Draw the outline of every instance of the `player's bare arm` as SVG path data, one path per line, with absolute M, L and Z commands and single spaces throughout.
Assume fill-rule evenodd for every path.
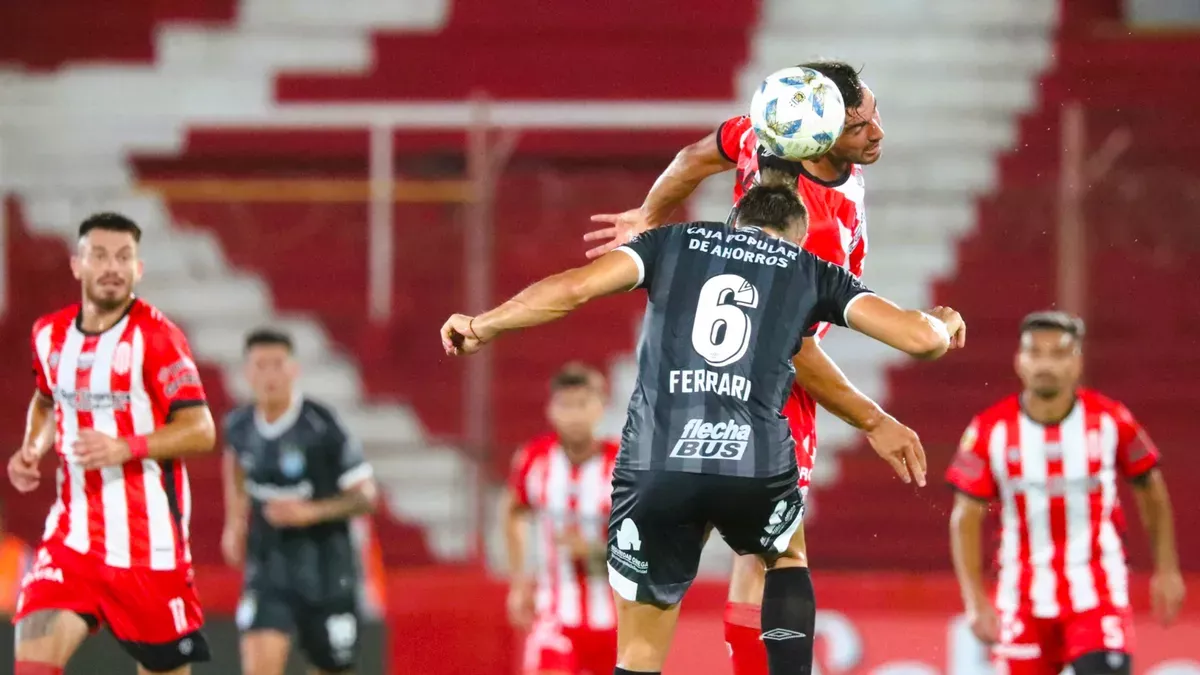
M 506 332 L 532 327 L 560 319 L 591 300 L 616 293 L 632 290 L 640 280 L 639 267 L 632 257 L 621 252 L 610 252 L 590 264 L 550 276 L 530 286 L 505 303 L 485 313 L 475 317 L 459 314 L 452 315 L 441 328 L 442 343 L 447 355 L 465 355 L 475 353 L 485 344 Z
M 919 486 L 925 486 L 926 459 L 923 447 L 917 434 L 888 414 L 876 403 L 857 389 L 821 348 L 815 337 L 804 338 L 802 349 L 793 359 L 797 380 L 818 404 L 853 427 L 864 432 L 876 453 L 891 465 L 901 479 L 907 484 L 915 478 Z
M 196 405 L 177 410 L 168 423 L 148 435 L 131 439 L 117 439 L 92 429 L 81 429 L 73 448 L 77 462 L 86 469 L 98 469 L 104 467 L 121 465 L 128 461 L 142 457 L 154 460 L 165 460 L 208 452 L 214 448 L 216 435 L 215 425 L 207 405 Z
M 587 258 L 596 258 L 624 244 L 641 232 L 664 224 L 675 210 L 692 194 L 702 181 L 710 176 L 736 168 L 736 164 L 722 155 L 719 149 L 717 134 L 713 132 L 696 142 L 681 149 L 661 175 L 657 178 L 640 207 L 618 214 L 598 214 L 591 217 L 592 222 L 606 223 L 610 226 L 587 233 L 584 237 L 585 241 L 604 241 L 587 252 Z
M 847 311 L 847 319 L 850 327 L 890 346 L 920 359 L 935 359 L 941 357 L 947 350 L 965 346 L 966 328 L 961 316 L 951 308 L 937 307 L 926 312 L 915 310 L 904 310 L 890 301 L 875 295 L 867 295 L 852 304 Z
M 999 636 L 999 620 L 988 595 L 984 580 L 982 536 L 983 523 L 987 512 L 987 503 L 963 493 L 957 493 L 950 520 L 950 534 L 952 558 L 964 605 L 972 632 L 985 644 L 994 644 Z
M 507 612 L 510 623 L 516 628 L 526 629 L 532 624 L 534 617 L 534 581 L 525 568 L 531 510 L 517 499 L 511 489 L 506 492 L 501 509 L 509 575 L 509 590 L 507 598 Z
M 1159 469 L 1152 469 L 1134 482 L 1134 492 L 1140 516 L 1149 538 L 1154 561 L 1154 572 L 1151 582 L 1151 599 L 1155 616 L 1163 625 L 1168 625 L 1174 621 L 1182 605 L 1185 595 L 1185 587 L 1180 571 L 1170 500 L 1165 481 Z
M 376 506 L 378 493 L 376 485 L 372 478 L 366 478 L 344 489 L 335 497 L 317 500 L 292 499 L 288 498 L 272 500 L 263 505 L 263 515 L 272 526 L 284 528 L 293 527 L 306 527 L 325 522 L 344 520 L 373 512 Z
M 222 535 L 221 546 L 224 559 L 231 566 L 238 566 L 244 561 L 246 532 L 250 507 L 249 497 L 246 493 L 244 472 L 233 449 L 226 449 L 223 454 L 222 467 L 225 508 L 225 524 Z
M 35 490 L 40 482 L 39 462 L 46 452 L 54 446 L 55 424 L 53 410 L 53 400 L 39 391 L 35 391 L 28 406 L 25 432 L 21 447 L 10 459 L 8 469 L 10 481 L 19 492 L 29 492 Z

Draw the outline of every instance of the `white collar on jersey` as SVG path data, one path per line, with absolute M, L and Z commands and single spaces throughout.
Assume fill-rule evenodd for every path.
M 259 434 L 269 441 L 279 438 L 297 422 L 303 408 L 303 395 L 298 390 L 293 393 L 292 400 L 287 410 L 275 422 L 268 422 L 262 415 L 260 410 L 256 407 L 254 413 L 254 424 Z

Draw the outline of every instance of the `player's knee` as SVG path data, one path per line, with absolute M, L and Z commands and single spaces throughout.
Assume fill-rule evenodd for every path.
M 1132 659 L 1129 654 L 1118 651 L 1099 651 L 1087 653 L 1081 656 L 1071 664 L 1075 675 L 1130 675 L 1132 671 Z

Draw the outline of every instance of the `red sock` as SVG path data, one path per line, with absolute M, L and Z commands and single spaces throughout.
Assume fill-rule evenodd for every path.
M 54 665 L 40 662 L 22 661 L 15 662 L 14 675 L 63 675 L 63 669 Z
M 769 675 L 766 649 L 761 639 L 761 607 L 753 604 L 728 602 L 726 606 L 724 617 L 724 631 L 734 675 Z

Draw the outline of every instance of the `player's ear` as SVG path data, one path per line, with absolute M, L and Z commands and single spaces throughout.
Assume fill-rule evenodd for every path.
M 143 260 L 139 258 L 137 261 L 133 281 L 135 284 L 138 283 L 143 276 L 144 272 L 144 264 Z
M 77 280 L 81 280 L 81 274 L 80 269 L 82 265 L 82 258 L 78 252 L 70 257 L 70 267 L 74 278 Z

